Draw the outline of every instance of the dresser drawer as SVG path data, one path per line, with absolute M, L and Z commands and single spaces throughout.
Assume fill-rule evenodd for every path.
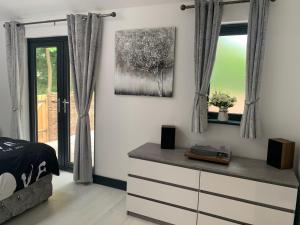
M 198 214 L 198 220 L 197 225 L 240 225 L 240 224 L 229 222 L 225 220 L 220 219 L 210 216 L 209 216 L 202 214 Z
M 199 189 L 199 177 L 200 173 L 198 170 L 194 170 L 175 166 L 159 163 L 143 160 L 131 158 L 129 160 L 129 174 L 132 175 L 138 176 L 155 180 L 165 182 L 195 189 Z
M 127 191 L 128 193 L 152 199 L 163 202 L 172 204 L 174 205 L 183 207 L 194 210 L 197 210 L 198 198 L 198 192 L 194 191 L 167 185 L 154 182 L 147 181 L 145 180 L 128 177 L 127 185 Z
M 271 184 L 238 178 L 222 175 L 215 174 L 206 172 L 201 172 L 200 190 L 203 191 L 215 193 L 236 198 L 241 199 L 247 200 L 253 202 L 265 204 L 291 210 L 295 210 L 296 205 L 297 193 L 297 189 L 275 185 Z
M 211 214 L 248 224 L 259 225 L 293 225 L 294 215 L 293 213 L 286 212 L 255 205 L 238 201 L 220 197 L 203 193 L 199 193 L 199 211 L 202 212 Z
M 139 198 L 127 195 L 127 211 L 158 220 L 164 222 L 177 225 L 195 225 L 196 223 L 197 217 L 197 213 L 192 212 L 187 210 L 181 209 L 174 207 Z

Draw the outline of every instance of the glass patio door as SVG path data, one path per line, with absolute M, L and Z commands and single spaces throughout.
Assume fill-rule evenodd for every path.
M 46 38 L 28 39 L 28 49 L 29 55 L 28 59 L 29 67 L 30 110 L 31 140 L 47 144 L 55 149 L 62 169 L 72 169 L 72 164 L 70 158 L 70 123 L 69 119 L 70 111 L 69 102 L 70 104 L 69 91 L 69 69 L 68 46 L 67 37 L 55 37 L 51 38 Z

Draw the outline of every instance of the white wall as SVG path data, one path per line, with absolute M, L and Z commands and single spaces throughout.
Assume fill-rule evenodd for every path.
M 299 42 L 300 30 L 298 23 L 300 16 L 297 10 L 300 6 L 300 0 L 279 0 L 271 4 L 270 15 L 267 38 L 266 54 L 263 73 L 264 77 L 262 86 L 261 109 L 263 137 L 258 140 L 244 140 L 239 137 L 239 127 L 224 125 L 209 125 L 209 131 L 203 135 L 193 134 L 190 131 L 192 108 L 194 93 L 193 39 L 194 29 L 194 10 L 180 11 L 178 4 L 123 9 L 117 10 L 118 16 L 114 18 L 106 18 L 104 24 L 102 56 L 100 66 L 99 78 L 97 83 L 96 106 L 96 169 L 96 174 L 109 177 L 126 180 L 127 170 L 127 153 L 145 142 L 160 142 L 160 125 L 165 124 L 172 124 L 177 126 L 177 138 L 176 142 L 178 146 L 189 146 L 196 143 L 229 146 L 235 155 L 262 159 L 266 158 L 267 138 L 272 137 L 284 137 L 298 142 L 297 148 L 299 152 L 300 136 L 300 102 L 297 98 L 300 94 L 299 86 L 300 82 L 299 66 L 300 60 L 300 46 Z M 114 96 L 114 35 L 116 30 L 151 27 L 160 27 L 162 26 L 175 26 L 177 30 L 174 98 L 164 98 L 129 96 Z M 66 34 L 66 26 L 62 24 L 55 27 L 51 25 L 43 25 L 27 27 L 27 37 L 33 37 L 62 35 Z M 248 16 L 248 4 L 226 6 L 224 16 L 224 22 L 245 21 Z M 0 107 L 0 123 L 5 130 L 7 126 L 8 109 Z M 7 88 L 4 84 L 0 83 L 1 92 L 0 101 L 6 103 L 8 98 Z M 0 58 L 0 66 L 4 59 Z M 6 74 L 1 72 L 1 76 Z
M 300 45 L 297 39 L 300 34 L 300 30 L 297 26 L 300 16 L 296 9 L 300 2 L 296 0 L 277 1 L 271 4 L 270 19 L 267 36 L 266 56 L 264 70 L 263 89 L 261 99 L 262 125 L 263 138 L 256 140 L 244 140 L 239 137 L 239 127 L 224 125 L 210 125 L 208 132 L 203 135 L 191 134 L 190 129 L 194 89 L 193 44 L 194 22 L 194 10 L 182 11 L 178 10 L 178 5 L 172 5 L 155 7 L 126 9 L 118 12 L 118 19 L 106 21 L 105 25 L 100 77 L 97 86 L 97 114 L 96 155 L 96 173 L 106 176 L 115 178 L 126 179 L 127 169 L 127 152 L 147 141 L 160 143 L 160 125 L 165 124 L 173 124 L 177 126 L 177 138 L 176 142 L 178 146 L 188 146 L 197 143 L 229 146 L 235 155 L 243 156 L 261 159 L 266 159 L 267 147 L 267 138 L 272 137 L 281 137 L 293 140 L 300 144 L 300 117 L 298 116 L 300 109 L 300 102 L 297 97 L 300 96 L 300 88 L 296 89 L 300 82 L 299 66 L 300 60 Z M 170 99 L 147 97 L 117 96 L 113 94 L 114 69 L 114 34 L 116 30 L 160 26 L 177 26 L 177 32 L 174 97 Z M 243 21 L 248 18 L 248 5 L 243 4 L 238 6 L 225 6 L 224 22 Z
M 194 32 L 194 10 L 181 11 L 178 4 L 173 5 L 157 6 L 141 8 L 131 8 L 119 10 L 117 18 L 105 22 L 100 78 L 97 84 L 97 116 L 96 121 L 97 125 L 96 130 L 96 173 L 105 176 L 122 179 L 126 179 L 127 169 L 127 153 L 131 150 L 147 142 L 160 142 L 160 128 L 162 124 L 171 124 L 176 125 L 177 131 L 176 144 L 179 146 L 189 146 L 192 144 L 204 142 L 209 143 L 231 145 L 235 153 L 260 158 L 264 158 L 264 153 L 259 147 L 251 151 L 246 151 L 239 148 L 249 142 L 239 140 L 238 127 L 226 126 L 210 126 L 210 131 L 203 136 L 192 134 L 190 130 L 192 110 L 194 94 L 193 54 Z M 167 26 L 175 26 L 177 38 L 176 43 L 176 53 L 174 89 L 174 98 L 163 98 L 132 96 L 120 96 L 114 95 L 114 36 L 116 30 L 152 27 L 164 27 Z M 243 21 L 247 20 L 247 5 L 242 6 L 236 6 L 226 9 L 224 17 L 224 21 Z M 225 131 L 228 135 L 222 135 Z

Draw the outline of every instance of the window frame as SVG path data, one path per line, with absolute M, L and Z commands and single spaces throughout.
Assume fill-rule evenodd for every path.
M 222 24 L 220 34 L 219 36 L 223 36 L 240 35 L 247 35 L 248 31 L 248 23 L 234 23 L 232 24 Z M 242 114 L 239 114 L 229 113 L 229 120 L 224 122 L 225 121 L 219 121 L 218 118 L 218 112 L 209 112 L 208 110 L 208 122 L 211 123 L 224 124 L 240 126 L 240 125 L 242 118 Z

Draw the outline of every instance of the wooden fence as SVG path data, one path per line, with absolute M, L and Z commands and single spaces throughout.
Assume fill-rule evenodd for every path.
M 38 134 L 38 141 L 41 142 L 48 142 L 49 140 L 49 129 L 48 120 L 49 122 L 48 115 L 48 100 L 47 95 L 38 95 L 37 98 L 37 108 Z

